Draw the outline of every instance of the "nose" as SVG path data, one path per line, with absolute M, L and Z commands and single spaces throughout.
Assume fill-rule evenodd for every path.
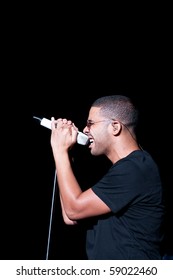
M 89 134 L 89 130 L 88 126 L 85 126 L 83 130 L 83 133 L 87 134 L 88 132 Z

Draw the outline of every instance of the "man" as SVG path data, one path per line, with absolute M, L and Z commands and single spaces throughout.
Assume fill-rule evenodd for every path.
M 56 167 L 57 180 L 59 189 L 63 217 L 66 224 L 77 224 L 78 220 L 89 218 L 92 222 L 92 226 L 88 228 L 86 239 L 86 250 L 88 259 L 113 259 L 127 260 L 134 259 L 161 259 L 160 248 L 162 240 L 162 225 L 164 209 L 162 199 L 162 186 L 158 168 L 156 164 L 148 152 L 142 150 L 137 141 L 136 133 L 136 128 L 138 121 L 138 112 L 129 97 L 121 95 L 112 95 L 99 98 L 93 103 L 90 109 L 86 126 L 83 131 L 89 138 L 90 142 L 89 147 L 91 154 L 95 156 L 104 155 L 111 161 L 112 165 L 108 172 L 95 185 L 90 187 L 85 191 L 82 190 L 74 174 L 69 157 L 69 151 L 76 142 L 78 130 L 72 121 L 65 119 L 52 120 L 51 144 Z

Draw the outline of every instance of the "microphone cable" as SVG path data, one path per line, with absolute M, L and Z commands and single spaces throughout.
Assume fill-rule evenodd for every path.
M 53 212 L 54 206 L 55 195 L 56 187 L 56 170 L 55 168 L 54 180 L 53 189 L 52 198 L 51 209 L 50 216 L 49 227 L 48 234 L 47 247 L 46 256 L 46 260 L 48 260 L 49 256 L 50 240 L 51 233 L 52 223 Z

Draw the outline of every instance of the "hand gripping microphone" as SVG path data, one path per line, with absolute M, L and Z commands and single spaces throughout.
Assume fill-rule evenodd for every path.
M 83 145 L 87 145 L 89 141 L 89 140 L 88 136 L 83 133 L 79 131 L 78 132 L 77 139 L 77 143 Z M 41 125 L 49 129 L 51 129 L 51 120 L 44 118 L 42 118 L 42 119 L 34 116 L 32 117 L 40 121 L 40 125 Z

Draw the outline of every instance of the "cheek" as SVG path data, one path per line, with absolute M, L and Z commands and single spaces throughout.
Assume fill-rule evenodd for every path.
M 103 131 L 96 131 L 93 133 L 92 134 L 93 138 L 95 139 L 97 143 L 100 143 L 105 144 L 109 138 L 107 131 L 104 129 L 101 130 Z

